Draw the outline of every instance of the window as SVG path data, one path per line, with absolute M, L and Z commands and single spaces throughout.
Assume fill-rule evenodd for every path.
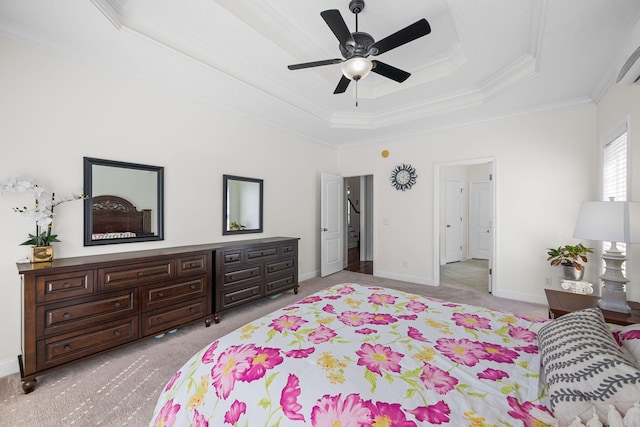
M 627 195 L 628 180 L 627 175 L 627 128 L 626 122 L 622 129 L 613 134 L 613 138 L 606 142 L 603 149 L 603 168 L 602 191 L 602 200 L 607 201 L 612 197 L 617 201 L 627 201 Z M 624 253 L 626 248 L 624 243 L 617 242 L 618 249 Z M 603 242 L 603 250 L 608 250 L 610 246 L 610 242 Z

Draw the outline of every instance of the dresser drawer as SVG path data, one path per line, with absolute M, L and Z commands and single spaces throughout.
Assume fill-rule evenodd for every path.
M 235 266 L 243 263 L 243 255 L 245 251 L 242 249 L 233 249 L 231 250 L 220 251 L 218 254 L 218 259 L 219 267 L 224 267 Z
M 250 280 L 259 279 L 263 277 L 263 265 L 259 264 L 245 268 L 234 270 L 228 270 L 224 272 L 223 277 L 223 286 L 234 286 Z
M 267 275 L 276 273 L 291 269 L 293 269 L 294 265 L 294 259 L 289 259 L 281 261 L 275 262 L 266 265 L 266 269 Z
M 254 300 L 261 298 L 261 282 L 257 282 L 244 287 L 233 290 L 229 290 L 223 293 L 220 297 L 220 310 L 222 310 Z
M 53 304 L 37 307 L 37 337 L 47 336 L 102 323 L 109 320 L 134 315 L 137 309 L 137 291 L 130 291 L 125 293 L 113 294 L 71 305 Z
M 281 249 L 281 255 L 287 256 L 286 255 L 294 256 L 294 255 L 296 251 L 296 246 L 295 242 L 290 244 L 284 244 L 280 247 Z
M 38 352 L 37 369 L 46 369 L 123 344 L 138 339 L 138 316 L 128 318 L 110 322 L 78 331 L 38 341 Z
M 171 282 L 154 285 L 149 285 L 142 288 L 142 309 L 144 310 L 176 303 L 192 297 L 202 296 L 206 296 L 206 286 L 204 276 L 187 279 L 179 279 Z
M 205 316 L 207 304 L 205 298 L 190 301 L 188 304 L 182 304 L 178 306 L 167 307 L 161 310 L 155 310 L 142 315 L 142 336 L 154 335 L 185 323 Z
M 296 282 L 294 274 L 293 274 L 271 280 L 266 281 L 266 287 L 265 291 L 267 295 L 270 294 L 281 292 L 281 291 L 290 289 L 296 286 Z
M 278 246 L 272 247 L 267 247 L 252 249 L 247 249 L 247 261 L 251 262 L 252 261 L 258 261 L 269 257 L 273 257 L 278 255 Z
M 36 298 L 37 302 L 49 302 L 67 298 L 85 296 L 90 295 L 94 293 L 94 279 L 93 270 L 84 270 L 75 272 L 49 275 L 36 277 Z
M 207 270 L 207 255 L 202 254 L 189 257 L 185 257 L 177 259 L 177 268 L 176 272 L 177 276 L 182 277 L 192 275 L 200 274 L 204 274 Z
M 99 286 L 101 290 L 108 290 L 134 286 L 151 282 L 156 281 L 168 280 L 174 278 L 174 260 L 159 261 L 147 263 L 100 269 L 98 270 Z

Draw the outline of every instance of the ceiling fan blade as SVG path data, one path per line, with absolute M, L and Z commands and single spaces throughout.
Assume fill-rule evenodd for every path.
M 337 86 L 334 91 L 334 94 L 337 94 L 344 93 L 349 85 L 349 84 L 351 80 L 346 77 L 343 74 Z
M 400 83 L 405 82 L 411 74 L 407 72 L 387 64 L 381 62 L 376 60 L 372 60 L 373 66 L 371 71 Z
M 378 55 L 405 44 L 430 33 L 431 29 L 429 24 L 424 18 L 400 30 L 377 42 L 372 45 L 370 51 L 372 55 Z
M 337 9 L 333 9 L 329 10 L 321 11 L 321 15 L 340 43 L 341 45 L 346 47 L 348 45 L 354 46 L 355 42 L 352 37 L 351 33 L 348 28 L 345 22 L 340 13 Z
M 296 64 L 288 65 L 287 69 L 291 70 L 295 70 L 314 67 L 328 65 L 335 64 L 343 62 L 343 60 L 341 59 L 331 59 L 327 60 L 324 60 L 305 63 Z

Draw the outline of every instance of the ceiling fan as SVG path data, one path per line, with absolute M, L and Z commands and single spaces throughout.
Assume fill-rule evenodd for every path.
M 403 45 L 430 33 L 431 29 L 429 23 L 424 18 L 376 42 L 372 36 L 365 32 L 360 32 L 358 28 L 358 15 L 364 8 L 365 4 L 364 0 L 351 0 L 349 4 L 350 11 L 356 15 L 356 31 L 351 33 L 340 13 L 337 9 L 333 9 L 322 11 L 321 15 L 338 40 L 340 51 L 344 59 L 338 58 L 290 65 L 288 69 L 295 70 L 327 65 L 342 63 L 341 69 L 343 74 L 333 94 L 344 93 L 352 80 L 356 82 L 364 77 L 371 71 L 400 83 L 405 81 L 409 77 L 410 73 L 379 61 L 367 59 L 371 56 L 376 56 Z

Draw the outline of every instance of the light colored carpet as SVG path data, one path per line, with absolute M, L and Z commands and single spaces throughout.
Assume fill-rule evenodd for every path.
M 479 305 L 514 313 L 545 318 L 548 312 L 546 306 L 501 299 L 485 293 L 462 289 L 426 286 L 380 278 L 353 272 L 342 271 L 325 278 L 315 278 L 301 283 L 299 294 L 287 292 L 276 298 L 263 300 L 231 311 L 222 316 L 222 321 L 207 328 L 201 323 L 182 328 L 173 334 L 167 334 L 163 339 L 150 339 L 82 362 L 39 377 L 36 391 L 26 395 L 22 393 L 21 382 L 18 374 L 0 378 L 0 426 L 144 426 L 149 422 L 159 393 L 168 380 L 190 356 L 212 341 L 248 322 L 289 304 L 329 286 L 341 283 L 358 283 L 388 287 L 456 302 Z

